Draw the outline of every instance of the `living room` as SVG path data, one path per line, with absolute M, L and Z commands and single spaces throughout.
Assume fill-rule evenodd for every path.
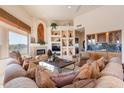
M 54 88 L 104 88 L 115 88 L 124 87 L 123 76 L 123 67 L 124 57 L 123 59 L 124 51 L 124 36 L 123 25 L 124 23 L 123 18 L 124 14 L 123 12 L 124 6 L 116 5 L 118 6 L 112 5 L 20 5 L 1 5 L 0 8 L 0 57 L 1 61 L 0 70 L 0 81 L 1 87 L 10 88 Z M 19 81 L 24 81 L 20 83 L 16 83 Z M 59 77 L 62 80 L 58 80 Z M 45 73 L 42 71 L 46 71 Z M 17 73 L 17 75 L 14 74 Z

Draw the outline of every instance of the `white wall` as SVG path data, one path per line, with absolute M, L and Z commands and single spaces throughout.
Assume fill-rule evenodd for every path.
M 100 8 L 97 8 L 97 9 L 83 15 L 81 15 L 75 18 L 74 20 L 74 24 L 75 26 L 79 24 L 82 24 L 83 27 L 85 27 L 86 33 L 87 34 L 89 33 L 109 31 L 120 29 L 122 29 L 124 24 L 124 6 L 104 6 Z
M 90 12 L 83 15 L 77 16 L 74 20 L 74 24 L 76 28 L 76 25 L 82 24 L 83 27 L 85 27 L 85 37 L 86 35 L 87 34 L 95 33 L 99 32 L 103 32 L 117 30 L 121 29 L 122 31 L 122 39 L 123 37 L 122 44 L 122 60 L 124 64 L 124 56 L 123 58 L 124 54 L 124 6 L 103 6 L 101 7 L 96 9 Z
M 1 60 L 2 50 L 2 39 L 0 39 L 0 58 Z M 0 37 L 2 37 L 2 32 L 0 27 Z
M 8 47 L 9 41 L 8 43 L 9 39 L 8 33 L 7 29 L 0 27 L 0 37 L 1 35 L 0 40 L 1 38 L 0 43 L 0 49 L 1 51 L 0 52 L 1 56 L 0 54 L 0 59 L 7 58 L 8 57 L 9 49 L 9 45 Z

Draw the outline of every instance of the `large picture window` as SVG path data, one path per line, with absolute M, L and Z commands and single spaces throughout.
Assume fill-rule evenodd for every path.
M 9 35 L 9 51 L 13 51 L 17 50 L 20 51 L 21 54 L 24 55 L 28 53 L 28 35 L 19 34 L 14 32 L 11 32 L 10 30 Z

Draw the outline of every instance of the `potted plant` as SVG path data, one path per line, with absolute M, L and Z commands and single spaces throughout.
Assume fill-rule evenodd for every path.
M 50 26 L 52 27 L 52 31 L 54 29 L 56 29 L 57 24 L 55 23 L 51 23 L 51 25 Z
M 40 40 L 37 42 L 41 45 L 44 45 L 45 43 L 45 41 L 44 40 Z

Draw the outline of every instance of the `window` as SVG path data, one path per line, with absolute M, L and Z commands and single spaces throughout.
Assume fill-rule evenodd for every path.
M 19 52 L 23 55 L 28 54 L 28 35 L 19 34 L 14 32 L 11 32 L 10 30 L 9 35 L 9 51 L 14 51 L 16 50 L 21 51 Z

